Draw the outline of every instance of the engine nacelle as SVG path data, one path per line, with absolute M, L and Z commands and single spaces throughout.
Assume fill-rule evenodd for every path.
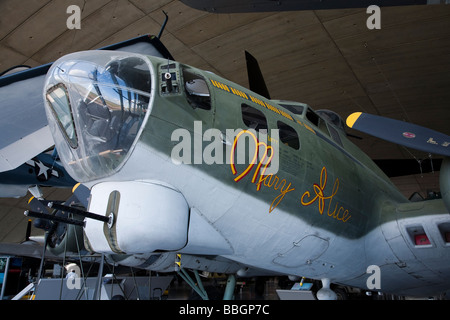
M 102 182 L 92 187 L 90 204 L 88 211 L 111 218 L 109 223 L 88 219 L 85 228 L 85 245 L 90 251 L 102 253 L 136 254 L 153 252 L 158 250 L 173 251 L 179 250 L 185 246 L 187 242 L 189 219 L 189 207 L 183 195 L 169 186 L 154 182 L 134 181 L 122 181 L 120 182 Z

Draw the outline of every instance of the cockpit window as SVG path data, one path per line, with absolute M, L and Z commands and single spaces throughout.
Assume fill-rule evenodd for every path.
M 72 147 L 76 148 L 78 144 L 77 137 L 74 125 L 73 117 L 69 99 L 66 87 L 62 83 L 51 88 L 48 92 L 46 97 L 49 104 L 57 120 L 60 127 L 65 135 L 66 138 Z
M 184 68 L 183 74 L 185 85 L 185 90 L 188 101 L 193 108 L 199 108 L 207 110 L 211 110 L 211 99 L 210 92 L 205 80 L 202 76 L 196 74 Z
M 70 55 L 65 58 L 49 71 L 47 82 L 52 83 L 46 93 L 48 109 L 51 110 L 71 148 L 67 149 L 62 140 L 56 135 L 55 141 L 60 155 L 66 164 L 70 175 L 78 181 L 83 182 L 106 176 L 115 172 L 125 160 L 138 136 L 148 113 L 152 96 L 152 68 L 146 57 L 130 53 L 108 52 L 97 52 L 82 52 Z
M 306 112 L 306 118 L 313 124 L 318 127 L 321 131 L 329 136 L 330 136 L 325 120 L 320 117 L 320 116 L 310 109 L 308 108 Z
M 336 112 L 328 110 L 317 110 L 316 112 L 324 119 L 336 126 L 336 127 L 344 132 L 345 132 L 345 127 L 343 119 L 339 116 Z
M 117 66 L 117 61 L 114 64 L 109 66 L 103 71 L 95 70 L 92 74 L 94 81 L 88 88 L 84 88 L 84 99 L 78 104 L 81 125 L 80 128 L 87 136 L 94 137 L 92 142 L 96 141 L 107 142 L 112 149 L 110 150 L 118 150 L 117 146 L 131 145 L 137 133 L 137 129 L 145 116 L 149 101 L 149 96 L 144 90 L 150 91 L 150 87 L 145 87 L 146 81 L 139 82 L 140 72 L 130 73 L 129 69 Z
M 281 106 L 287 109 L 293 113 L 295 114 L 302 115 L 304 110 L 304 107 L 300 105 L 288 104 L 284 103 L 280 103 L 280 107 Z

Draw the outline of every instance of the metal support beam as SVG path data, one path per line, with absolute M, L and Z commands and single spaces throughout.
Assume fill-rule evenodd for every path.
M 101 292 L 102 284 L 103 272 L 105 255 L 102 252 L 101 257 L 101 261 L 99 266 L 97 284 L 95 290 L 93 299 L 96 300 L 100 300 L 101 298 Z
M 6 263 L 5 267 L 4 274 L 3 282 L 0 295 L 0 300 L 3 300 L 8 276 L 10 261 L 11 258 L 10 257 L 6 257 Z
M 178 274 L 200 297 L 204 300 L 209 300 L 208 295 L 206 291 L 203 286 L 202 282 L 197 270 L 193 270 L 195 276 L 197 281 L 197 285 L 191 277 L 187 272 L 187 271 L 182 268 L 181 267 L 178 273 Z

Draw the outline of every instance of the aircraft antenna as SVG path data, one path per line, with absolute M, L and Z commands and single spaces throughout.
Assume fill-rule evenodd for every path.
M 163 12 L 165 16 L 165 21 L 164 21 L 162 26 L 161 27 L 160 31 L 157 37 L 159 39 L 160 39 L 162 35 L 167 23 L 169 18 L 166 12 L 163 9 L 162 13 Z

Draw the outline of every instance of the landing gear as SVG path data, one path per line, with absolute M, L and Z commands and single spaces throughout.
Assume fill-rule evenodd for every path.
M 228 275 L 228 277 L 223 296 L 220 292 L 220 290 L 215 287 L 210 286 L 205 288 L 197 270 L 189 270 L 195 275 L 195 280 L 191 277 L 187 270 L 180 268 L 178 275 L 194 290 L 194 294 L 191 298 L 196 301 L 199 298 L 203 300 L 221 300 L 219 299 L 228 300 L 233 300 L 236 283 L 236 277 L 232 274 Z
M 224 295 L 223 300 L 233 300 L 234 298 L 234 292 L 236 284 L 236 278 L 233 274 L 229 274 L 231 275 L 228 275 L 228 278 L 226 286 Z
M 330 287 L 330 279 L 326 278 L 325 278 L 321 280 L 322 282 L 322 287 L 316 294 L 317 299 L 320 300 L 337 300 L 338 296 L 337 295 Z
M 195 275 L 195 281 L 190 275 L 187 270 L 181 267 L 181 255 L 177 254 L 175 262 L 175 270 L 178 274 L 194 291 L 203 300 L 216 300 L 221 299 L 216 290 L 209 290 L 204 288 L 201 277 L 199 275 L 198 270 L 189 270 Z M 230 274 L 228 277 L 225 289 L 223 296 L 223 300 L 234 300 L 234 293 L 236 285 L 236 278 L 234 274 Z
M 180 268 L 178 272 L 178 274 L 195 292 L 199 295 L 202 300 L 209 300 L 209 297 L 207 292 L 204 287 L 201 279 L 199 275 L 197 270 L 193 270 L 193 272 L 195 276 L 196 281 L 194 281 L 187 271 L 185 269 L 181 268 Z

